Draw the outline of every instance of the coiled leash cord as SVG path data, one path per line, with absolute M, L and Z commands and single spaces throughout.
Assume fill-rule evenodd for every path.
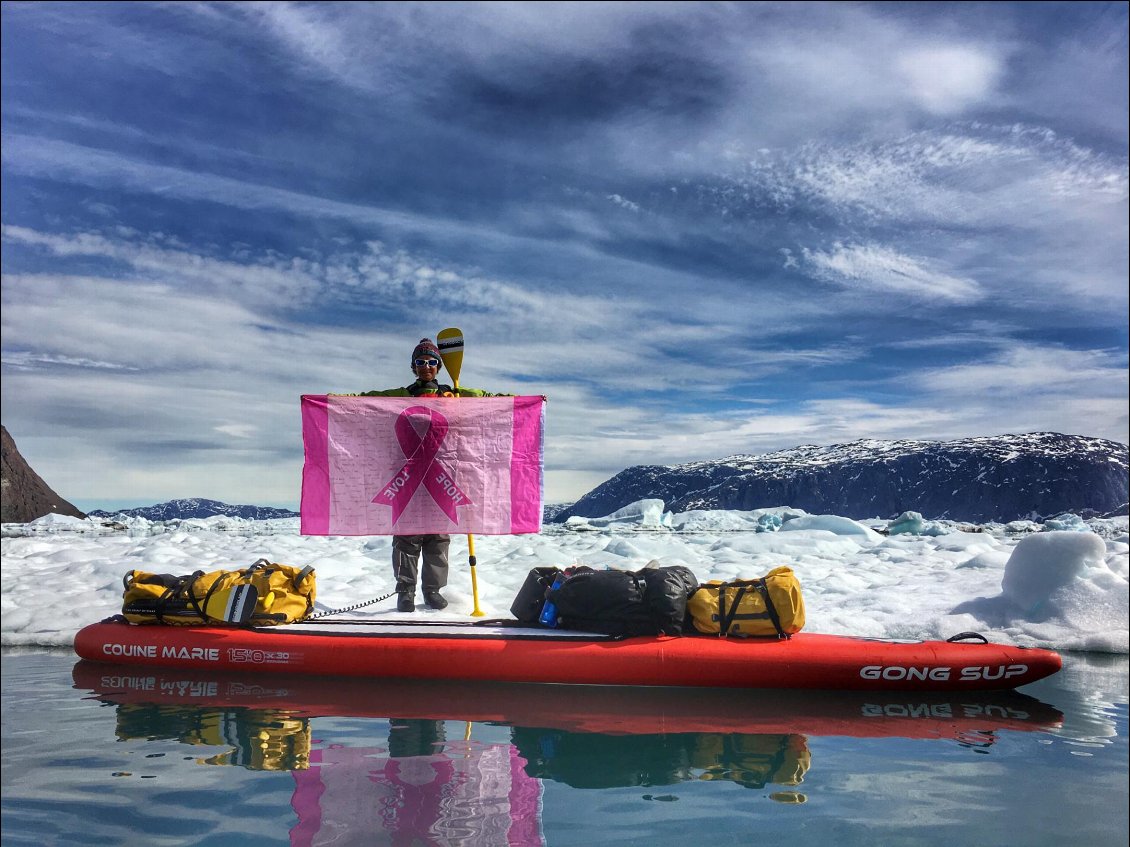
M 312 615 L 303 618 L 301 622 L 305 622 L 338 614 L 353 611 L 382 601 L 392 597 L 397 593 L 395 590 L 382 596 L 378 597 L 353 605 L 336 609 L 322 611 Z

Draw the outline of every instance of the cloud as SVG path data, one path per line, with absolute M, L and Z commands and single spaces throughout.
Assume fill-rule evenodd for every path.
M 72 368 L 102 370 L 137 370 L 137 368 L 117 363 L 98 361 L 86 358 L 81 358 L 53 355 L 36 354 L 17 350 L 5 350 L 0 357 L 0 361 L 6 367 L 22 371 L 29 371 L 58 366 Z
M 2 152 L 5 171 L 16 175 L 50 179 L 130 194 L 216 203 L 226 208 L 247 211 L 277 210 L 314 218 L 343 219 L 365 224 L 378 224 L 393 230 L 426 231 L 442 226 L 449 230 L 461 230 L 468 235 L 490 236 L 488 232 L 473 225 L 453 220 L 445 221 L 384 208 L 370 203 L 349 203 L 278 187 L 249 178 L 238 179 L 199 169 L 190 169 L 156 163 L 127 154 L 45 138 L 6 132 Z
M 605 356 L 624 360 L 623 341 L 649 325 L 641 315 L 654 304 L 618 303 L 606 295 L 583 295 L 501 280 L 377 242 L 343 244 L 331 255 L 301 258 L 234 246 L 240 260 L 188 249 L 158 234 L 85 232 L 62 235 L 7 225 L 3 230 L 6 251 L 16 246 L 88 266 L 92 258 L 110 263 L 104 275 L 53 273 L 3 275 L 5 367 L 53 374 L 61 366 L 132 370 L 159 375 L 176 370 L 187 385 L 202 387 L 245 386 L 246 390 L 360 390 L 373 387 L 374 371 L 394 380 L 407 377 L 407 370 L 383 364 L 404 361 L 405 326 L 423 326 L 410 332 L 434 332 L 439 325 L 465 324 L 474 339 L 474 376 L 488 387 L 552 382 L 591 371 Z M 637 371 L 646 365 L 653 345 L 633 344 Z M 515 367 L 514 343 L 521 346 L 521 364 Z M 636 379 L 626 369 L 621 378 L 629 385 Z
M 36 248 L 60 258 L 97 258 L 112 261 L 126 278 L 121 289 L 122 297 L 144 296 L 146 281 L 179 289 L 203 300 L 218 297 L 275 315 L 301 307 L 369 303 L 378 298 L 389 309 L 410 309 L 422 300 L 437 306 L 505 314 L 522 315 L 545 308 L 545 297 L 523 286 L 488 278 L 472 270 L 459 268 L 372 240 L 324 257 L 311 258 L 264 252 L 244 256 L 240 261 L 202 254 L 160 234 L 80 232 L 68 234 L 46 233 L 23 227 L 7 225 L 0 227 L 5 242 Z M 579 300 L 573 304 L 577 313 L 587 312 Z M 30 289 L 24 289 L 31 300 L 38 299 Z M 558 293 L 555 300 L 574 299 Z M 163 286 L 158 297 L 168 296 Z M 12 285 L 23 287 L 15 277 Z
M 720 176 L 739 190 L 729 195 L 763 197 L 782 210 L 810 209 L 833 215 L 838 221 L 909 226 L 1009 226 L 1020 228 L 1058 225 L 1078 216 L 1079 208 L 1114 209 L 1127 200 L 1129 179 L 1126 159 L 1088 150 L 1046 128 L 1019 125 L 951 124 L 942 129 L 856 142 L 810 142 L 788 151 L 758 151 Z
M 83 276 L 5 274 L 3 280 L 5 305 L 3 323 L 6 365 L 9 358 L 7 350 L 24 351 L 17 362 L 23 371 L 57 371 L 63 363 L 71 370 L 135 373 L 179 371 L 189 380 L 202 367 L 226 368 L 231 356 L 262 320 L 259 314 L 207 295 L 179 292 L 169 285 Z
M 198 294 L 222 294 L 224 298 L 254 306 L 277 308 L 309 302 L 315 298 L 321 282 L 316 275 L 321 271 L 311 262 L 298 259 L 281 260 L 277 257 L 266 256 L 256 263 L 237 262 L 214 258 L 187 249 L 168 236 L 120 232 L 111 237 L 99 232 L 82 232 L 69 234 L 45 233 L 22 227 L 6 225 L 0 228 L 5 242 L 33 247 L 59 258 L 96 258 L 110 261 L 127 277 L 139 283 L 137 290 L 139 297 L 146 291 L 145 281 L 192 289 Z M 166 296 L 162 287 L 157 297 Z
M 957 303 L 973 302 L 983 295 L 976 282 L 947 274 L 930 266 L 928 260 L 903 255 L 890 248 L 875 244 L 848 245 L 837 243 L 829 252 L 806 249 L 802 251 L 806 269 L 815 277 L 850 288 L 854 291 L 896 294 L 915 299 L 951 301 Z
M 393 4 L 363 5 L 333 4 L 300 5 L 291 3 L 246 4 L 230 13 L 259 21 L 281 48 L 332 74 L 346 84 L 363 87 L 383 77 L 402 80 L 407 67 L 436 76 L 440 61 L 494 74 L 508 74 L 518 67 L 529 68 L 532 59 L 551 65 L 565 58 L 591 58 L 624 54 L 641 28 L 692 22 L 702 16 L 694 3 L 676 2 L 657 4 L 610 2 L 595 4 L 557 3 L 531 4 L 526 3 L 446 4 L 438 8 L 429 3 L 406 2 Z
M 632 212 L 638 212 L 640 208 L 639 204 L 635 203 L 617 194 L 611 194 L 606 198 L 614 204 Z
M 237 423 L 215 426 L 215 431 L 230 436 L 234 438 L 247 439 L 251 438 L 259 431 L 260 427 L 254 424 L 246 423 Z
M 333 4 L 307 5 L 285 2 L 243 4 L 232 12 L 237 16 L 247 15 L 261 24 L 269 35 L 288 47 L 300 60 L 325 71 L 343 81 L 358 84 L 360 80 L 354 78 L 351 69 L 363 55 L 381 56 L 386 51 L 379 49 L 382 44 L 388 48 L 388 28 L 363 27 L 370 48 L 363 52 L 355 51 L 353 42 L 360 36 L 356 23 L 363 19 L 353 14 L 344 27 L 334 20 L 337 15 Z
M 578 156 L 595 163 L 594 156 L 636 173 L 694 170 L 737 142 L 745 146 L 840 136 L 846 123 L 871 120 L 908 126 L 921 116 L 958 116 L 999 101 L 1002 69 L 1015 45 L 983 29 L 973 34 L 932 19 L 886 13 L 868 5 L 810 4 L 801 13 L 786 4 L 604 3 L 376 4 L 251 4 L 222 11 L 234 19 L 229 26 L 253 20 L 278 53 L 279 65 L 395 102 L 398 120 L 429 125 L 438 133 L 455 126 L 497 145 L 536 137 L 537 144 L 524 143 L 526 156 L 567 164 Z
M 1097 349 L 1070 349 L 1055 345 L 1043 345 L 1016 343 L 991 350 L 990 354 L 970 363 L 926 370 L 916 375 L 917 384 L 936 394 L 950 396 L 1008 398 L 1029 398 L 1051 395 L 1061 397 L 1066 394 L 1080 393 L 1125 399 L 1128 386 L 1126 351 L 1119 352 Z
M 1125 443 L 1127 425 L 1125 360 L 1096 351 L 1069 354 L 1044 383 L 1038 380 L 1041 369 L 1069 351 L 1051 346 L 1028 345 L 998 357 L 961 366 L 907 372 L 889 380 L 870 380 L 871 392 L 900 398 L 884 403 L 862 396 L 816 398 L 797 403 L 771 397 L 766 404 L 728 412 L 666 409 L 660 418 L 643 408 L 588 406 L 584 427 L 567 423 L 550 432 L 556 461 L 575 469 L 621 468 L 639 464 L 675 464 L 741 454 L 760 454 L 808 443 L 827 445 L 871 438 L 941 440 L 1011 432 L 1056 431 L 1107 438 Z M 1101 379 L 1105 387 L 1098 394 L 1091 389 Z
M 995 93 L 1003 71 L 1003 58 L 984 49 L 968 45 L 950 45 L 913 47 L 898 54 L 893 63 L 908 87 L 910 95 L 928 111 L 934 114 L 947 115 L 957 114 L 988 99 Z

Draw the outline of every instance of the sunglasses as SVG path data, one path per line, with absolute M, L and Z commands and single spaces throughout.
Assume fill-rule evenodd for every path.
M 425 367 L 438 368 L 440 364 L 439 360 L 435 358 L 418 358 L 413 361 L 414 367 Z

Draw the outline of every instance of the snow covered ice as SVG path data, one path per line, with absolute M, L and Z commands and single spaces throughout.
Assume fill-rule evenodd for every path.
M 1070 514 L 1045 522 L 979 526 L 923 520 L 913 512 L 892 520 L 857 521 L 834 515 L 812 515 L 793 508 L 669 513 L 661 500 L 641 500 L 601 519 L 570 518 L 565 525 L 547 524 L 539 535 L 475 537 L 480 608 L 489 618 L 509 617 L 509 607 L 531 568 L 552 565 L 638 570 L 650 561 L 690 567 L 700 581 L 759 577 L 780 564 L 793 567 L 804 589 L 808 632 L 910 639 L 943 639 L 965 631 L 977 631 L 996 642 L 1056 649 L 1128 654 L 1130 548 L 1127 517 L 1086 522 Z M 392 592 L 391 537 L 307 537 L 299 535 L 298 518 L 255 522 L 231 517 L 159 522 L 124 517 L 111 521 L 50 515 L 28 524 L 4 524 L 2 546 L 2 645 L 69 646 L 79 628 L 120 612 L 123 576 L 132 569 L 174 574 L 247 567 L 259 558 L 317 569 L 318 610 L 348 607 Z M 466 620 L 474 608 L 465 537 L 452 536 L 448 610 L 416 612 L 432 620 Z M 348 616 L 397 617 L 393 599 L 352 612 Z

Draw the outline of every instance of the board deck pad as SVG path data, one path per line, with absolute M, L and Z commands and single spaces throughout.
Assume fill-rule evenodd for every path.
M 279 634 L 371 636 L 398 636 L 450 638 L 511 638 L 553 640 L 612 641 L 619 640 L 618 636 L 596 633 L 531 626 L 516 626 L 503 621 L 481 621 L 472 623 L 435 621 L 381 621 L 370 619 L 343 619 L 299 622 L 279 626 L 255 627 L 256 631 Z

